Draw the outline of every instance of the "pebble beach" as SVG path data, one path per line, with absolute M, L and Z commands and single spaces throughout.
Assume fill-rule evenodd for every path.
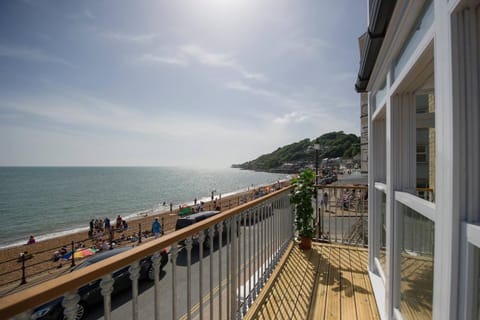
M 88 239 L 88 230 L 80 232 L 74 233 L 39 241 L 33 244 L 10 247 L 0 249 L 0 296 L 2 296 L 29 286 L 49 279 L 63 272 L 67 272 L 70 268 L 71 260 L 64 261 L 60 264 L 52 259 L 53 254 L 65 245 L 70 252 L 73 243 L 83 243 L 87 248 L 94 246 L 95 240 Z M 164 223 L 164 233 L 174 232 L 179 209 L 178 206 L 176 209 L 158 214 L 152 215 L 147 214 L 128 220 L 129 228 L 125 233 L 127 236 L 138 232 L 138 226 L 142 225 L 142 231 L 150 229 L 153 221 L 157 218 Z M 250 190 L 225 197 L 220 200 L 216 199 L 217 205 L 221 205 L 222 210 L 226 210 L 237 206 L 241 204 L 243 200 L 251 201 L 254 196 L 254 191 Z M 21 262 L 19 259 L 21 252 L 26 252 L 27 257 L 33 257 L 25 262 L 26 268 L 26 278 L 28 285 L 20 285 L 21 277 Z M 204 209 L 209 210 L 213 209 L 213 203 L 210 201 L 204 203 Z M 138 242 L 125 241 L 119 245 L 138 245 Z M 115 237 L 118 238 L 121 233 L 116 233 Z M 147 241 L 154 238 L 149 237 L 144 240 Z M 113 222 L 116 216 L 110 217 Z

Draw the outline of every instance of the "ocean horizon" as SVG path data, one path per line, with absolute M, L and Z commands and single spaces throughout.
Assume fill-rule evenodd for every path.
M 109 217 L 113 222 L 118 213 L 128 221 L 145 214 L 158 214 L 169 210 L 170 203 L 176 208 L 183 203 L 192 204 L 195 198 L 199 201 L 209 200 L 213 190 L 215 197 L 222 197 L 256 187 L 287 179 L 287 174 L 257 172 L 230 168 L 210 169 L 201 169 L 177 167 L 59 167 L 41 166 L 43 167 L 0 167 L 0 248 L 10 247 L 26 243 L 31 234 L 39 241 L 88 229 L 89 219 Z

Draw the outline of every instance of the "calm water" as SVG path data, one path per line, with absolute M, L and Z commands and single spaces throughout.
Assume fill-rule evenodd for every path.
M 0 247 L 25 243 L 32 233 L 38 240 L 87 228 L 90 218 L 103 218 L 107 215 L 111 220 L 120 214 L 128 219 L 136 216 L 145 210 L 158 212 L 168 210 L 162 203 L 172 203 L 176 205 L 192 202 L 194 198 L 201 199 L 209 199 L 212 190 L 225 195 L 237 191 L 285 179 L 286 175 L 246 171 L 235 169 L 193 169 L 169 167 L 37 167 L 0 167 Z

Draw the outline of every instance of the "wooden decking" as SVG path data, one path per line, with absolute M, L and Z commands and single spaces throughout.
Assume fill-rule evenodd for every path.
M 367 250 L 362 248 L 325 244 L 314 244 L 311 250 L 301 251 L 297 245 L 293 245 L 283 262 L 262 292 L 260 296 L 247 314 L 246 319 L 370 319 L 380 319 L 367 270 Z

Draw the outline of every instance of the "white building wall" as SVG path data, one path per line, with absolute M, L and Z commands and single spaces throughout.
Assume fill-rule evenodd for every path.
M 369 268 L 382 319 L 406 318 L 416 318 L 415 313 L 409 314 L 407 298 L 420 299 L 415 292 L 405 292 L 402 263 L 415 249 L 406 250 L 405 245 L 413 240 L 407 238 L 410 227 L 426 234 L 431 230 L 432 238 L 423 239 L 426 248 L 421 254 L 431 255 L 433 267 L 430 275 L 433 279 L 431 303 L 425 303 L 426 316 L 435 319 L 480 319 L 480 115 L 480 0 L 433 0 L 433 11 L 425 11 L 424 5 L 429 1 L 407 0 L 398 1 L 367 89 L 369 93 L 368 109 L 369 201 Z M 429 181 L 433 183 L 435 196 L 427 201 L 416 195 L 416 132 L 415 96 L 418 92 L 430 92 L 434 93 L 435 127 L 429 130 L 429 141 L 432 152 L 429 156 Z M 381 262 L 381 235 L 377 232 L 384 229 L 386 234 L 385 263 Z M 386 207 L 385 226 L 382 221 L 380 194 L 386 194 Z M 422 271 L 417 270 L 411 273 L 413 279 Z M 406 220 L 412 213 L 417 219 Z M 422 239 L 421 235 L 415 234 L 415 238 Z M 434 248 L 432 256 L 428 247 Z

